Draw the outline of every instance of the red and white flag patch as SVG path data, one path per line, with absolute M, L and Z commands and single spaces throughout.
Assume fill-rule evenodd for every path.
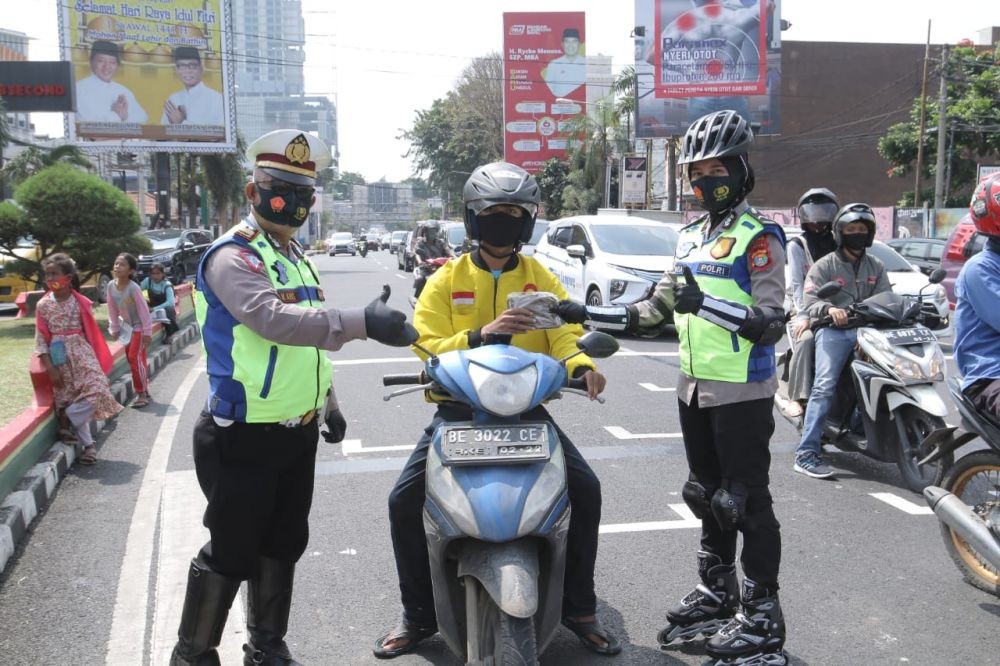
M 452 302 L 453 306 L 474 305 L 475 293 L 470 291 L 471 292 L 452 292 Z

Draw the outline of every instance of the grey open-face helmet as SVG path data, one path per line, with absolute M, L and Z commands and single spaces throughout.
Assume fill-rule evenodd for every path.
M 476 241 L 481 240 L 478 219 L 478 215 L 485 209 L 499 204 L 516 205 L 525 210 L 527 214 L 523 219 L 519 241 L 523 243 L 530 241 L 541 197 L 539 187 L 535 178 L 521 167 L 501 161 L 481 166 L 475 169 L 463 187 L 463 198 L 465 206 L 465 226 L 468 237 Z
M 838 248 L 843 246 L 843 229 L 852 222 L 863 222 L 867 228 L 867 242 L 866 247 L 871 247 L 875 239 L 877 223 L 874 212 L 868 204 L 860 203 L 851 203 L 841 208 L 833 222 L 833 235 Z
M 812 188 L 804 193 L 800 198 L 797 204 L 797 208 L 800 225 L 808 223 L 824 224 L 831 224 L 839 211 L 839 202 L 835 194 L 827 188 Z
M 749 122 L 733 110 L 721 110 L 703 116 L 692 123 L 683 137 L 680 155 L 677 162 L 682 165 L 707 159 L 731 156 L 745 155 L 753 142 L 753 133 Z
M 422 224 L 422 233 L 423 237 L 429 240 L 433 240 L 436 239 L 440 231 L 440 223 L 436 220 L 430 220 Z

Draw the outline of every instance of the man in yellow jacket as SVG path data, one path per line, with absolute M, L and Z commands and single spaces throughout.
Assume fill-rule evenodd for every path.
M 567 324 L 551 329 L 537 329 L 531 312 L 522 308 L 507 308 L 507 297 L 512 292 L 548 291 L 565 300 L 568 296 L 555 276 L 533 258 L 518 255 L 517 248 L 531 237 L 540 197 L 538 184 L 530 174 L 511 164 L 499 162 L 476 168 L 464 187 L 467 235 L 479 243 L 479 248 L 444 266 L 429 278 L 415 308 L 414 324 L 420 334 L 419 345 L 435 354 L 493 343 L 512 344 L 526 350 L 563 358 L 578 351 L 575 343 L 583 331 L 579 325 Z M 420 641 L 436 633 L 436 619 L 427 546 L 422 519 L 425 494 L 425 464 L 433 433 L 441 422 L 472 420 L 468 406 L 442 401 L 389 496 L 391 530 L 404 613 L 398 626 L 375 642 L 375 657 L 392 658 L 412 651 Z M 567 462 L 568 490 L 572 511 L 568 540 L 563 606 L 563 624 L 576 634 L 590 651 L 615 655 L 622 649 L 619 641 L 602 628 L 596 617 L 594 576 L 601 508 L 601 482 L 567 436 L 557 428 Z M 606 381 L 586 355 L 580 354 L 566 362 L 571 377 L 584 378 L 592 400 L 603 391 Z M 552 421 L 541 405 L 523 416 L 528 421 Z

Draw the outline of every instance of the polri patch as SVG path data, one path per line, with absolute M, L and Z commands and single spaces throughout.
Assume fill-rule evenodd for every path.
M 750 258 L 750 263 L 752 270 L 761 271 L 765 270 L 770 267 L 772 260 L 769 245 L 766 236 L 760 236 L 751 243 L 749 250 Z
M 264 273 L 264 264 L 261 258 L 253 252 L 249 250 L 244 249 L 240 250 L 239 254 L 246 264 L 253 272 L 260 273 Z

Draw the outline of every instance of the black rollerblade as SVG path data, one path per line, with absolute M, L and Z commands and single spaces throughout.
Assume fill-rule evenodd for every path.
M 734 616 L 739 606 L 739 588 L 734 565 L 724 565 L 718 556 L 704 551 L 698 551 L 698 569 L 702 583 L 682 599 L 678 605 L 668 611 L 666 616 L 669 623 L 664 629 L 660 631 L 657 638 L 662 648 L 679 639 L 685 642 L 694 640 L 703 635 L 707 637 L 712 635 Z
M 706 643 L 706 652 L 711 658 L 704 666 L 787 666 L 788 656 L 783 649 L 785 638 L 785 625 L 776 590 L 769 590 L 756 584 L 751 580 L 745 579 L 743 587 L 741 610 Z

